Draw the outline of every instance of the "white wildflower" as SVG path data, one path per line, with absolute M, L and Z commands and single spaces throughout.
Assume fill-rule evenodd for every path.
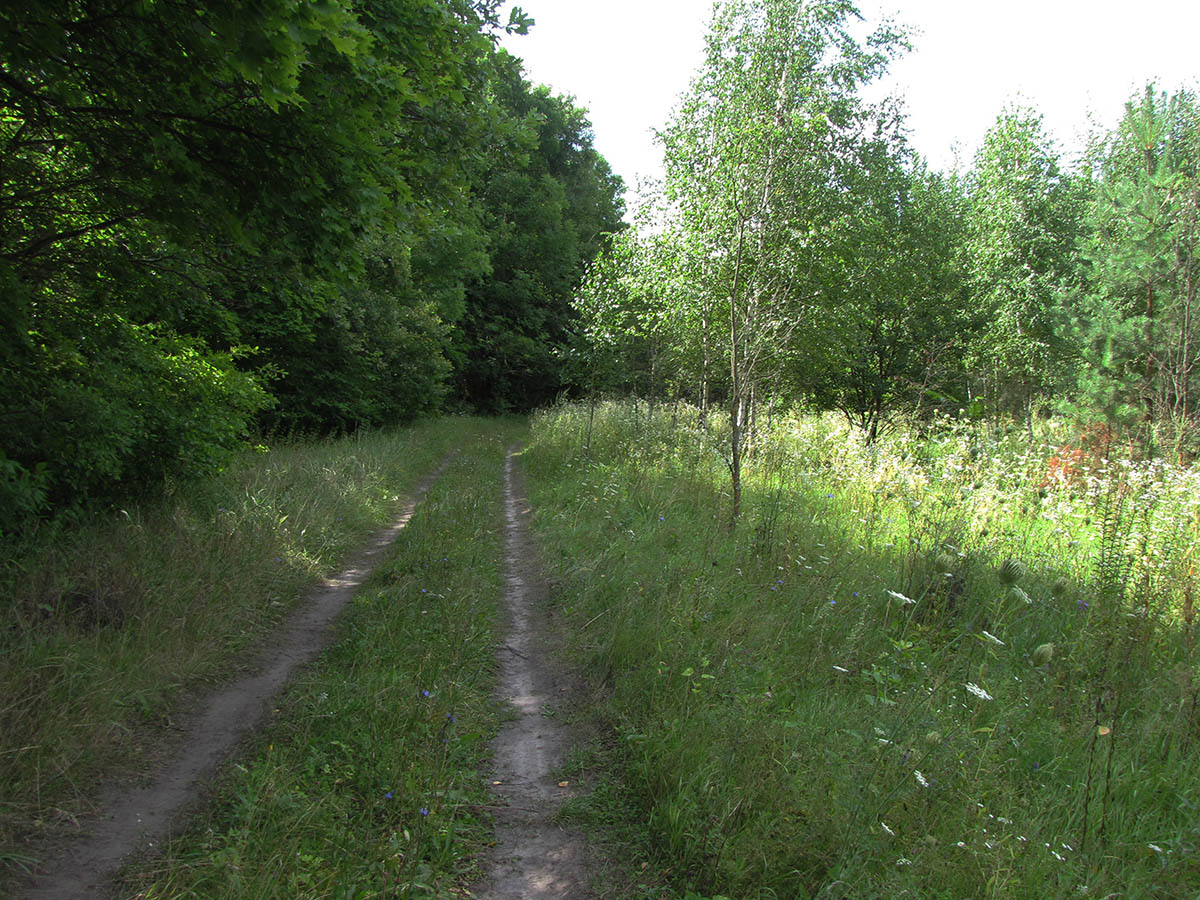
M 902 857 L 897 859 L 895 864 L 899 867 L 910 866 L 912 865 L 912 860 Z
M 981 632 L 984 637 L 991 642 L 999 646 L 1006 646 L 1005 642 L 1000 639 L 986 630 L 982 630 Z
M 833 665 L 832 668 L 836 671 L 841 672 L 839 673 L 849 674 L 849 670 L 841 666 L 837 665 Z
M 1160 854 L 1164 853 L 1163 849 L 1157 845 L 1153 843 L 1148 843 L 1148 847 L 1153 851 Z
M 929 783 L 927 779 L 920 770 L 914 770 L 914 777 L 921 787 L 928 787 Z
M 966 683 L 965 687 L 969 693 L 982 700 L 990 701 L 994 699 L 985 689 L 973 683 Z
M 883 831 L 890 836 L 895 836 L 894 832 L 885 822 L 881 821 L 880 825 Z
M 904 595 L 904 594 L 891 590 L 887 590 L 888 595 L 901 602 L 902 605 L 915 605 L 917 601 Z

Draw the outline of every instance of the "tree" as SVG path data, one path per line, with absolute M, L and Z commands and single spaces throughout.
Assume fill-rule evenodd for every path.
M 1083 379 L 1084 394 L 1104 409 L 1113 421 L 1155 423 L 1170 419 L 1181 425 L 1195 420 L 1197 380 L 1197 289 L 1200 277 L 1200 105 L 1193 94 L 1183 91 L 1168 96 L 1151 86 L 1128 103 L 1122 124 L 1096 148 L 1099 157 L 1094 198 L 1089 208 L 1090 232 L 1084 246 L 1091 269 L 1087 292 L 1080 309 L 1080 331 L 1089 365 Z
M 953 180 L 908 163 L 902 141 L 880 138 L 863 145 L 851 193 L 855 200 L 839 227 L 837 251 L 829 254 L 826 311 L 818 328 L 819 340 L 793 355 L 790 373 L 791 389 L 822 409 L 838 409 L 873 442 L 890 415 L 901 409 L 914 415 L 932 407 L 957 409 L 963 401 L 958 391 L 966 321 L 962 273 L 957 259 L 963 213 L 961 191 Z
M 1044 130 L 1041 116 L 1029 110 L 1004 111 L 985 137 L 967 182 L 969 204 L 964 248 L 972 306 L 977 312 L 965 363 L 973 374 L 973 390 L 994 411 L 1006 411 L 1031 422 L 1033 400 L 1041 394 L 1065 389 L 1067 351 L 1062 337 L 1066 318 L 1063 300 L 1071 290 L 1078 271 L 1075 247 L 1081 231 L 1081 211 L 1077 186 L 1061 172 L 1053 145 Z
M 815 276 L 820 257 L 830 243 L 828 227 L 845 201 L 845 163 L 862 129 L 865 109 L 855 94 L 859 86 L 880 73 L 900 44 L 900 36 L 886 28 L 875 33 L 863 48 L 851 35 L 847 22 L 860 17 L 853 4 L 840 0 L 809 3 L 798 0 L 730 0 L 717 6 L 707 40 L 705 63 L 661 138 L 666 154 L 668 198 L 697 249 L 703 280 L 720 292 L 729 328 L 724 350 L 729 363 L 731 437 L 729 459 L 732 487 L 732 519 L 740 512 L 743 440 L 758 384 L 780 348 L 787 345 L 798 327 L 815 319 L 820 288 Z
M 151 486 L 165 474 L 194 475 L 220 467 L 254 426 L 333 430 L 402 419 L 435 405 L 448 375 L 448 327 L 463 313 L 465 286 L 488 266 L 482 215 L 470 192 L 471 152 L 496 118 L 489 92 L 499 0 L 335 0 L 329 3 L 99 0 L 85 4 L 47 3 L 0 9 L 0 409 L 0 530 L 11 530 L 30 517 Z M 520 31 L 529 23 L 516 9 L 508 27 Z
M 487 274 L 470 281 L 454 350 L 459 398 L 481 411 L 528 410 L 552 400 L 564 387 L 563 359 L 572 340 L 573 314 L 571 301 L 586 268 L 609 234 L 621 228 L 623 184 L 592 145 L 591 127 L 584 112 L 568 98 L 555 96 L 545 87 L 533 88 L 525 81 L 519 60 L 500 52 L 492 85 L 498 117 L 506 124 L 494 130 L 483 159 L 473 177 L 473 188 L 489 243 Z

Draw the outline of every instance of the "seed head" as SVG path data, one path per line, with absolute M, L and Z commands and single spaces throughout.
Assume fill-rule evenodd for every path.
M 1038 646 L 1032 653 L 1032 660 L 1035 667 L 1040 667 L 1048 664 L 1053 657 L 1055 649 L 1054 643 L 1049 642 Z
M 1013 558 L 1007 558 L 998 571 L 998 576 L 1001 583 L 1006 586 L 1014 586 L 1027 574 L 1027 570 L 1023 563 Z

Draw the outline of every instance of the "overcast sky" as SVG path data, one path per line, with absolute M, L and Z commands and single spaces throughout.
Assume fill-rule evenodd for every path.
M 1006 104 L 1020 102 L 1040 110 L 1068 159 L 1077 150 L 1092 120 L 1107 128 L 1116 123 L 1130 94 L 1152 78 L 1169 90 L 1184 86 L 1195 88 L 1200 77 L 1200 0 L 1145 0 L 1118 4 L 1105 0 L 863 0 L 859 7 L 870 22 L 889 15 L 913 30 L 914 51 L 893 65 L 886 88 L 905 97 L 913 146 L 938 169 L 969 165 L 980 140 Z M 528 79 L 573 96 L 590 111 L 596 147 L 632 188 L 638 175 L 661 176 L 661 159 L 651 129 L 665 125 L 674 104 L 702 60 L 703 38 L 713 5 L 707 0 L 519 0 L 518 5 L 537 21 L 529 35 L 506 38 L 505 45 L 525 61 Z

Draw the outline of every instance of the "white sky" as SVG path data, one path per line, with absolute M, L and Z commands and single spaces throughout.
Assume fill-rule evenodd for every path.
M 950 168 L 969 165 L 981 138 L 1007 103 L 1022 102 L 1040 111 L 1068 161 L 1093 121 L 1106 128 L 1116 124 L 1131 93 L 1153 78 L 1164 88 L 1195 87 L 1200 79 L 1200 0 L 1142 0 L 1136 3 L 1107 0 L 860 0 L 860 8 L 869 23 L 887 14 L 913 29 L 914 50 L 893 65 L 887 87 L 905 97 L 913 146 L 938 169 Z M 518 0 L 517 4 L 537 21 L 529 35 L 505 38 L 505 45 L 524 60 L 528 79 L 572 96 L 590 111 L 597 148 L 629 185 L 631 201 L 638 176 L 661 177 L 661 156 L 650 131 L 665 124 L 673 106 L 702 60 L 703 38 L 713 4 L 707 0 Z

